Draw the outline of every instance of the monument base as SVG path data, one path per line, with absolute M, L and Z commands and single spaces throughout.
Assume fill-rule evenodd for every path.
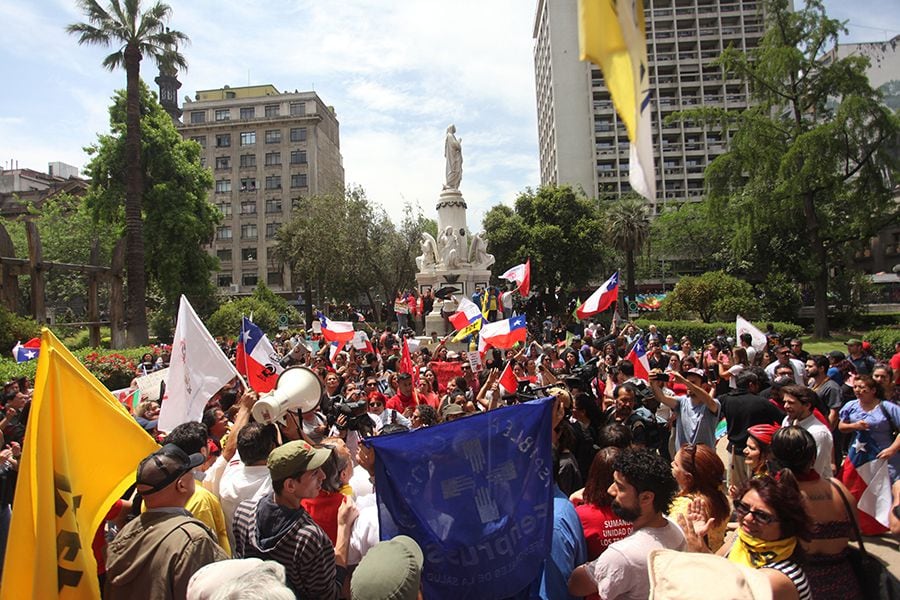
M 437 269 L 418 273 L 416 277 L 419 294 L 428 290 L 436 291 L 444 287 L 454 287 L 458 290 L 452 294 L 457 298 L 469 298 L 477 290 L 485 289 L 489 284 L 491 272 L 487 269 L 476 270 L 463 268 L 449 270 Z M 442 305 L 445 313 L 451 313 L 457 311 L 457 303 L 450 299 L 443 302 L 435 298 L 434 308 L 430 314 L 426 315 L 424 335 L 430 335 L 431 331 L 436 331 L 442 336 L 452 330 L 452 325 L 446 323 L 441 314 Z

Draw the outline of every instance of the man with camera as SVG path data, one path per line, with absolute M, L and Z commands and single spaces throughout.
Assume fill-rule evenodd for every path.
M 683 374 L 677 371 L 672 371 L 672 377 L 676 383 L 684 384 L 687 388 L 687 396 L 670 396 L 665 394 L 662 388 L 669 377 L 665 372 L 652 372 L 650 378 L 650 387 L 655 398 L 675 412 L 676 416 L 675 429 L 676 435 L 675 444 L 677 449 L 686 444 L 705 444 L 715 449 L 715 432 L 719 417 L 720 403 L 710 395 L 705 382 L 705 375 L 701 369 L 691 369 Z

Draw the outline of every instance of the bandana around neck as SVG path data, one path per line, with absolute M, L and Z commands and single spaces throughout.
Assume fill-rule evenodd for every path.
M 728 555 L 730 561 L 754 568 L 760 568 L 766 565 L 789 558 L 793 555 L 797 541 L 796 536 L 773 541 L 768 541 L 753 537 L 739 528 L 738 536 Z

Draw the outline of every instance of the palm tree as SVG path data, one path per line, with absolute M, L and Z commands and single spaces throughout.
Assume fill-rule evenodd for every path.
M 126 313 L 127 327 L 127 343 L 131 346 L 145 345 L 148 340 L 146 305 L 146 284 L 142 214 L 143 172 L 141 158 L 140 106 L 139 94 L 140 62 L 145 55 L 151 57 L 156 64 L 171 68 L 186 68 L 186 60 L 177 50 L 178 43 L 186 43 L 188 39 L 183 33 L 165 28 L 171 9 L 167 4 L 157 2 L 141 13 L 141 0 L 111 0 L 105 9 L 95 0 L 76 0 L 78 6 L 86 16 L 88 22 L 71 24 L 66 29 L 68 33 L 78 36 L 78 44 L 94 44 L 118 49 L 105 58 L 102 65 L 111 71 L 124 66 L 126 73 L 126 135 L 125 139 L 126 181 L 125 199 L 127 299 Z
M 649 236 L 649 223 L 646 210 L 646 201 L 636 194 L 632 193 L 624 196 L 609 207 L 608 216 L 608 232 L 615 247 L 625 253 L 626 261 L 627 285 L 627 294 L 629 299 L 634 301 L 636 296 L 635 272 L 635 255 L 641 248 Z

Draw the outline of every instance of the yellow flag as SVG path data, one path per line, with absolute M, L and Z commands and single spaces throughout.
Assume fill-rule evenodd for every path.
M 112 505 L 133 482 L 138 462 L 159 447 L 112 395 L 58 340 L 48 329 L 43 329 L 33 398 L 24 440 L 0 595 L 0 600 L 31 598 L 98 599 L 97 564 L 90 549 L 94 534 Z
M 581 60 L 589 60 L 601 68 L 615 108 L 625 126 L 630 141 L 629 182 L 636 191 L 651 200 L 655 200 L 655 171 L 653 157 L 649 72 L 646 45 L 646 30 L 642 0 L 623 2 L 615 0 L 578 0 L 580 55 Z
M 457 342 L 462 340 L 468 336 L 473 334 L 479 331 L 483 322 L 483 319 L 479 319 L 467 326 L 462 329 L 460 329 L 452 339 L 453 342 Z

